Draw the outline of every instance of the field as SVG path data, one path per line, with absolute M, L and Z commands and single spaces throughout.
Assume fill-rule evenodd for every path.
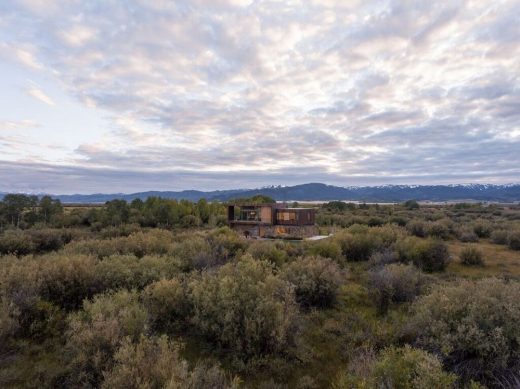
M 219 203 L 176 201 L 156 198 L 128 203 L 116 200 L 103 205 L 63 207 L 57 200 L 8 195 L 0 205 L 0 387 L 165 388 L 498 388 L 517 387 L 520 382 L 520 206 L 509 205 L 454 204 L 446 205 L 407 203 L 390 205 L 335 202 L 315 204 L 320 234 L 331 234 L 330 238 L 314 242 L 262 241 L 242 238 L 227 227 L 224 205 Z

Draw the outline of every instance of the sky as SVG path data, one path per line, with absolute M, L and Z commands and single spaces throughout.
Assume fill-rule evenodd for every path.
M 319 182 L 343 186 L 397 184 L 520 183 L 520 1 L 468 1 L 196 0 L 189 1 L 143 0 L 1 0 L 0 5 L 0 192 L 61 193 L 135 192 L 148 190 L 227 189 Z

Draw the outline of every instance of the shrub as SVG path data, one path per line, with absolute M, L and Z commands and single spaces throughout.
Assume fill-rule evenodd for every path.
M 123 340 L 127 337 L 136 342 L 147 327 L 147 314 L 145 308 L 138 302 L 138 293 L 122 290 L 114 293 L 96 295 L 92 301 L 84 300 L 83 310 L 70 315 L 69 322 L 69 328 L 66 335 L 68 340 L 66 350 L 70 359 L 70 373 L 68 385 L 76 387 L 92 386 L 97 388 L 102 381 L 102 370 L 110 370 L 114 362 L 113 355 L 120 346 Z
M 350 362 L 347 371 L 339 374 L 333 382 L 332 388 L 337 389 L 365 388 L 406 389 L 442 389 L 455 388 L 456 375 L 443 371 L 441 362 L 436 356 L 425 351 L 405 345 L 404 347 L 398 347 L 392 346 L 382 350 L 378 356 L 372 349 L 361 348 L 361 352 L 354 356 L 354 360 Z
M 457 376 L 443 371 L 441 361 L 433 355 L 425 351 L 408 346 L 399 348 L 391 347 L 383 350 L 373 369 L 371 380 L 376 388 L 418 388 L 443 389 L 453 387 Z
M 55 229 L 40 229 L 38 230 L 29 230 L 30 237 L 33 243 L 33 250 L 38 253 L 41 253 L 49 251 L 55 251 L 61 249 L 64 245 L 63 230 Z
M 237 355 L 245 357 L 273 353 L 287 352 L 296 335 L 297 308 L 291 284 L 274 275 L 272 271 L 272 265 L 268 262 L 253 259 L 249 256 L 245 256 L 237 262 L 226 264 L 213 273 L 203 272 L 200 278 L 193 279 L 190 284 L 193 311 L 192 322 L 199 332 L 220 345 L 233 349 Z
M 450 258 L 447 246 L 444 242 L 431 239 L 423 240 L 416 238 L 409 238 L 397 243 L 397 249 L 400 261 L 405 262 L 411 262 L 422 270 L 427 272 L 442 271 L 446 268 Z
M 345 257 L 347 261 L 365 261 L 369 259 L 371 254 L 375 251 L 378 245 L 368 234 L 363 234 L 339 233 L 334 239 L 339 242 L 343 256 Z
M 479 238 L 477 234 L 474 232 L 470 230 L 462 230 L 458 232 L 458 239 L 462 242 L 478 242 Z
M 411 327 L 416 337 L 417 344 L 428 349 L 439 351 L 448 367 L 467 381 L 474 379 L 491 385 L 498 379 L 516 371 L 520 357 L 520 325 L 520 283 L 489 278 L 477 281 L 462 281 L 454 285 L 440 285 L 429 295 L 421 297 L 414 303 Z
M 149 314 L 154 327 L 160 330 L 167 331 L 181 327 L 186 321 L 190 313 L 192 308 L 188 293 L 187 286 L 183 280 L 179 279 L 173 279 L 169 280 L 160 280 L 148 286 L 143 292 L 143 297 L 144 303 Z
M 180 243 L 176 243 L 172 251 L 175 256 L 179 258 L 186 269 L 201 269 L 214 266 L 217 262 L 213 254 L 213 251 L 209 243 L 201 236 L 194 236 L 183 239 Z
M 308 307 L 312 306 L 319 307 L 330 307 L 335 302 L 338 289 L 341 283 L 343 277 L 337 263 L 328 258 L 314 257 L 307 257 L 295 261 L 287 265 L 283 270 L 282 277 L 292 283 L 295 287 L 296 299 L 299 304 L 304 307 Z
M 180 272 L 181 264 L 176 258 L 161 256 L 146 256 L 142 258 L 138 258 L 133 255 L 115 255 L 103 259 L 95 268 L 95 275 L 96 281 L 102 291 L 109 289 L 115 290 L 124 288 L 129 289 L 142 289 L 147 285 L 162 278 L 170 278 Z
M 422 291 L 426 282 L 426 277 L 412 265 L 396 264 L 391 264 L 379 269 L 369 272 L 369 289 L 376 302 L 379 313 L 383 314 L 387 312 L 390 302 L 406 302 L 413 301 Z
M 20 256 L 26 255 L 31 253 L 34 249 L 32 241 L 27 234 L 20 230 L 6 230 L 0 237 L 0 254 L 12 254 Z
M 158 338 L 148 338 L 143 335 L 135 345 L 130 339 L 125 338 L 114 356 L 115 364 L 112 369 L 104 372 L 104 380 L 101 388 L 119 388 L 124 389 L 137 387 L 142 388 L 209 388 L 222 389 L 236 387 L 238 382 L 236 378 L 232 383 L 218 366 L 204 365 L 198 365 L 194 370 L 190 372 L 186 361 L 179 356 L 180 345 L 172 342 L 165 336 Z
M 424 222 L 417 220 L 410 220 L 406 226 L 406 228 L 409 232 L 411 234 L 418 237 L 425 237 L 426 235 L 426 226 Z
M 481 251 L 474 247 L 467 247 L 463 248 L 459 256 L 462 264 L 467 265 L 473 266 L 473 265 L 477 266 L 481 266 L 485 264 L 484 263 L 483 256 Z
M 444 240 L 449 238 L 450 231 L 449 229 L 444 223 L 440 222 L 430 222 L 426 224 L 426 235 L 427 235 L 434 238 L 442 239 Z
M 493 230 L 493 229 L 492 225 L 488 222 L 484 220 L 479 220 L 475 222 L 473 226 L 473 230 L 478 237 L 481 238 L 489 238 Z
M 390 249 L 385 249 L 382 251 L 378 251 L 373 253 L 370 257 L 370 266 L 373 267 L 377 267 L 382 266 L 393 263 L 398 262 L 398 258 L 397 254 L 394 250 Z
M 279 267 L 285 263 L 287 259 L 287 253 L 283 250 L 278 247 L 276 243 L 269 241 L 258 241 L 252 243 L 247 250 L 247 251 L 252 257 L 256 259 L 268 261 L 274 264 Z
M 491 240 L 496 244 L 501 244 L 505 245 L 508 244 L 508 236 L 509 234 L 507 230 L 496 230 L 491 233 Z
M 326 258 L 330 258 L 338 262 L 342 262 L 342 251 L 340 246 L 335 240 L 329 239 L 323 239 L 316 242 L 310 243 L 307 250 L 310 255 L 315 256 L 320 256 Z
M 508 236 L 508 246 L 513 250 L 520 250 L 520 231 L 512 231 Z

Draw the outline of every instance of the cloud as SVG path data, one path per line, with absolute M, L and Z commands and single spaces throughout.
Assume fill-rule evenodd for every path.
M 51 2 L 47 9 L 40 0 L 26 0 L 1 6 L 6 17 L 0 28 L 1 46 L 23 65 L 49 75 L 70 97 L 90 107 L 106 120 L 109 133 L 72 146 L 65 173 L 82 168 L 86 177 L 102 177 L 102 171 L 117 166 L 110 176 L 120 175 L 121 189 L 128 191 L 140 184 L 154 190 L 160 177 L 169 177 L 170 185 L 230 187 L 229 183 L 284 184 L 283 180 L 326 181 L 337 183 L 393 182 L 400 179 L 434 183 L 455 180 L 518 181 L 520 114 L 520 33 L 515 0 L 493 3 L 471 1 L 403 3 L 399 1 L 349 2 L 291 0 L 286 2 L 236 1 L 144 2 Z M 27 93 L 48 105 L 56 103 L 40 89 L 34 86 Z
M 28 94 L 38 100 L 46 104 L 51 106 L 55 106 L 56 104 L 53 100 L 40 89 L 36 87 L 32 87 L 27 90 Z

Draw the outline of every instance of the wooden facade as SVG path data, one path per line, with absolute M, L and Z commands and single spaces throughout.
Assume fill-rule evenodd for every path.
M 276 204 L 254 204 L 234 205 L 228 205 L 228 222 L 230 227 L 246 237 L 259 238 L 275 238 L 280 237 L 301 239 L 315 235 L 317 231 L 315 224 L 315 208 L 289 208 Z

